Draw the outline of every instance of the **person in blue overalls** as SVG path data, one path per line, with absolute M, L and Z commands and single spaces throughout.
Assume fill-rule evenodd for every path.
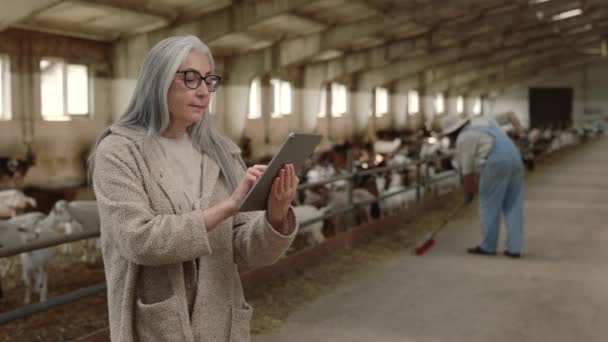
M 449 137 L 451 141 L 456 141 L 456 153 L 455 157 L 464 178 L 465 202 L 470 203 L 478 192 L 481 229 L 481 242 L 477 246 L 467 249 L 467 253 L 482 255 L 496 255 L 502 213 L 504 213 L 507 230 L 507 235 L 505 255 L 514 258 L 519 258 L 522 250 L 523 214 L 524 170 L 521 155 L 513 142 L 498 125 L 510 122 L 518 135 L 524 137 L 525 133 L 516 116 L 511 112 L 498 116 L 494 119 L 480 116 L 472 118 L 463 118 L 459 115 L 448 115 L 441 120 L 442 134 Z

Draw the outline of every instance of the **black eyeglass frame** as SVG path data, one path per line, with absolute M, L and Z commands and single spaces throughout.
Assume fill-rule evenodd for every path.
M 177 70 L 176 73 L 185 75 L 183 80 L 186 87 L 190 89 L 196 89 L 201 86 L 202 82 L 205 82 L 210 92 L 214 92 L 218 89 L 221 84 L 222 76 L 214 74 L 210 74 L 203 76 L 199 72 L 195 70 L 188 69 L 186 70 Z M 197 75 L 197 82 L 196 86 L 192 87 L 188 84 L 188 73 L 191 73 Z M 213 81 L 208 81 L 208 79 L 212 80 L 215 78 L 217 82 L 214 87 Z

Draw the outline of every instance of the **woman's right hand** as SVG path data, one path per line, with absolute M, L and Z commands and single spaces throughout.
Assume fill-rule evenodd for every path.
M 259 178 L 264 171 L 266 170 L 267 166 L 265 165 L 255 165 L 247 169 L 245 176 L 243 177 L 230 197 L 230 201 L 231 201 L 234 207 L 238 209 L 242 201 L 253 185 Z

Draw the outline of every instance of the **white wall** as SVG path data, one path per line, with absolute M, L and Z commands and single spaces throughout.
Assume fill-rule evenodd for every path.
M 522 121 L 525 126 L 529 127 L 529 110 L 528 87 L 570 87 L 574 89 L 573 108 L 573 123 L 578 123 L 582 122 L 604 120 L 608 119 L 608 63 L 604 62 L 587 67 L 586 69 L 582 68 L 538 82 L 523 87 L 513 88 L 495 98 L 490 100 L 488 106 L 489 114 L 493 115 L 513 110 Z
M 489 114 L 493 116 L 507 112 L 512 111 L 517 115 L 524 127 L 529 127 L 529 113 L 528 88 L 516 88 L 508 91 L 504 94 L 490 101 L 489 109 L 490 113 L 482 113 L 485 114 Z

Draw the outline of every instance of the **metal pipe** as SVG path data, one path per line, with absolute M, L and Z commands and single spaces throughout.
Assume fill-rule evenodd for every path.
M 347 205 L 349 206 L 353 205 L 354 199 L 354 190 L 355 182 L 354 177 L 348 180 L 348 198 Z M 352 149 L 348 149 L 346 155 L 347 153 L 347 168 L 348 172 L 353 173 L 354 169 L 354 158 Z M 347 219 L 347 223 L 349 226 L 355 224 L 355 218 L 352 212 L 350 211 Z
M 417 164 L 416 167 L 416 202 L 419 203 L 420 203 L 421 199 L 421 187 L 420 183 L 421 171 L 421 164 Z
M 412 190 L 415 186 L 410 186 L 403 189 L 384 194 L 375 198 L 371 200 L 366 200 L 358 202 L 355 202 L 351 205 L 332 210 L 325 214 L 311 219 L 302 221 L 299 223 L 299 227 L 302 228 L 320 221 L 345 213 L 350 212 L 359 207 L 367 205 L 384 200 L 387 198 Z
M 38 240 L 26 243 L 19 246 L 0 247 L 0 258 L 4 257 L 8 257 L 35 250 L 45 248 L 85 239 L 90 238 L 97 237 L 101 234 L 99 230 L 94 230 L 96 231 L 91 231 L 76 233 L 68 235 L 64 235 L 43 240 Z
M 337 181 L 342 180 L 347 180 L 353 177 L 355 175 L 351 173 L 346 174 L 332 177 L 325 180 L 314 182 L 302 184 L 298 186 L 297 190 L 303 190 L 323 185 Z
M 440 175 L 442 176 L 430 176 L 429 184 L 432 184 L 440 180 L 453 177 L 458 176 L 458 172 L 454 171 L 447 171 Z
M 79 299 L 97 294 L 106 290 L 107 286 L 105 282 L 99 284 L 84 288 L 58 296 L 50 298 L 46 301 L 25 306 L 24 306 L 12 311 L 6 312 L 0 314 L 0 324 L 4 324 L 18 319 L 27 317 L 35 313 L 46 311 L 56 306 L 67 304 L 79 300 Z
M 334 210 L 332 210 L 326 214 L 307 220 L 303 221 L 299 224 L 300 228 L 310 225 L 317 222 L 322 221 L 326 219 L 331 218 L 338 215 L 352 211 L 357 205 L 359 203 L 349 206 L 342 207 Z
M 45 240 L 28 242 L 19 246 L 4 247 L 0 245 L 0 258 L 13 256 L 22 253 L 72 242 L 90 238 L 99 237 L 100 231 L 88 231 L 74 234 L 60 236 Z M 347 174 L 337 176 L 321 181 L 299 185 L 297 190 L 303 190 L 341 180 L 348 180 L 352 187 L 352 182 L 354 177 L 379 173 L 395 169 L 407 169 L 410 165 L 396 165 L 356 172 L 350 172 Z M 352 203 L 352 199 L 349 198 L 350 205 L 345 208 L 353 208 L 359 205 L 363 205 L 379 201 L 408 190 L 412 187 L 381 196 L 375 200 L 356 203 Z M 419 173 L 421 164 L 428 162 L 428 160 L 419 160 L 415 162 L 418 174 Z M 421 197 L 420 190 L 420 183 L 416 182 L 417 192 L 416 196 L 418 203 Z M 319 220 L 310 222 L 306 221 L 299 224 L 303 227 L 306 223 L 311 224 Z M 438 180 L 452 176 L 451 174 L 435 179 Z M 327 217 L 331 217 L 338 214 L 334 214 Z

